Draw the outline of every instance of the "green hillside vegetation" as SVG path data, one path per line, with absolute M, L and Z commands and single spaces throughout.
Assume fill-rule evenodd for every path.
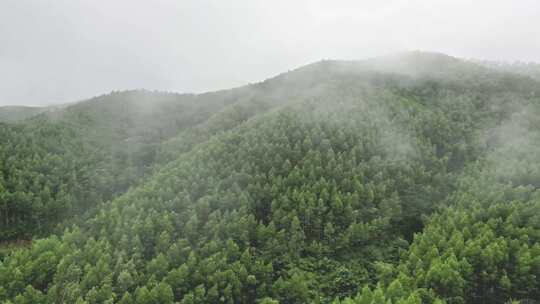
M 46 111 L 49 109 L 46 107 L 39 107 L 17 106 L 0 106 L 0 122 L 9 122 L 11 123 L 26 119 Z
M 0 239 L 5 242 L 32 239 L 32 244 L 0 252 L 0 301 L 7 303 L 187 303 L 333 303 L 337 304 L 496 303 L 540 298 L 540 84 L 530 77 L 504 72 L 440 54 L 415 52 L 357 62 L 321 61 L 246 87 L 198 95 L 138 91 L 116 92 L 13 123 L 0 124 Z
M 488 67 L 488 68 L 506 72 L 527 76 L 531 77 L 537 80 L 540 80 L 540 64 L 533 62 L 516 62 L 510 63 L 494 61 L 474 60 L 474 62 L 480 65 Z

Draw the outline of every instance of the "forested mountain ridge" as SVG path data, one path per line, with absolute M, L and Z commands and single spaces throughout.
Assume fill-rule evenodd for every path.
M 540 84 L 531 78 L 497 71 L 444 55 L 416 52 L 358 62 L 321 61 L 246 87 L 199 95 L 185 95 L 132 91 L 115 93 L 67 107 L 62 111 L 37 115 L 16 124 L 2 124 L 1 162 L 3 175 L 0 180 L 2 231 L 5 240 L 33 235 L 58 225 L 68 228 L 3 256 L 0 265 L 0 300 L 9 303 L 441 303 L 505 303 L 511 299 L 540 298 L 540 212 L 540 153 Z M 65 221 L 65 215 L 78 215 L 78 221 Z M 7 216 L 7 212 L 20 212 L 20 218 Z M 67 205 L 70 213 L 60 216 Z
M 14 122 L 26 119 L 30 117 L 34 116 L 48 109 L 45 107 L 39 107 L 17 106 L 0 106 L 0 122 Z
M 540 80 L 540 64 L 533 62 L 515 62 L 511 63 L 494 61 L 478 60 L 472 60 L 472 62 L 492 69 L 521 75 L 528 76 L 537 80 Z

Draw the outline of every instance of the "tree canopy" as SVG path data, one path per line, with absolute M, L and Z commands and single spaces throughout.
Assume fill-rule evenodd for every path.
M 540 83 L 527 77 L 491 69 L 438 54 L 412 54 L 392 60 L 357 62 L 322 61 L 247 87 L 198 95 L 185 95 L 139 91 L 118 92 L 14 122 L 0 123 L 0 241 L 32 240 L 30 246 L 0 251 L 0 301 L 7 303 L 361 303 L 457 303 L 495 303 L 540 298 L 540 96 Z

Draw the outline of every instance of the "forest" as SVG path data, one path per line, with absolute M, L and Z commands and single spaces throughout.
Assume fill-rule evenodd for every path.
M 538 67 L 463 60 L 438 53 L 411 52 L 361 61 L 323 60 L 244 87 L 200 94 L 182 94 L 144 90 L 116 91 L 80 102 L 48 108 L 0 107 L 0 302 L 13 304 L 48 303 L 197 304 L 207 303 L 456 304 L 532 303 L 540 298 L 540 75 Z

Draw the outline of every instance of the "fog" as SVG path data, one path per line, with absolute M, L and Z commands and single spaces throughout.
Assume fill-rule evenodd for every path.
M 0 5 L 0 105 L 46 105 L 70 102 L 117 90 L 141 88 L 180 92 L 200 92 L 222 89 L 259 81 L 296 67 L 322 59 L 360 59 L 409 50 L 436 51 L 459 57 L 506 61 L 540 61 L 540 4 L 535 1 L 469 1 L 461 0 L 433 1 L 421 0 L 349 1 L 250 1 L 246 0 L 228 1 L 153 1 L 57 0 L 53 1 L 1 0 Z

